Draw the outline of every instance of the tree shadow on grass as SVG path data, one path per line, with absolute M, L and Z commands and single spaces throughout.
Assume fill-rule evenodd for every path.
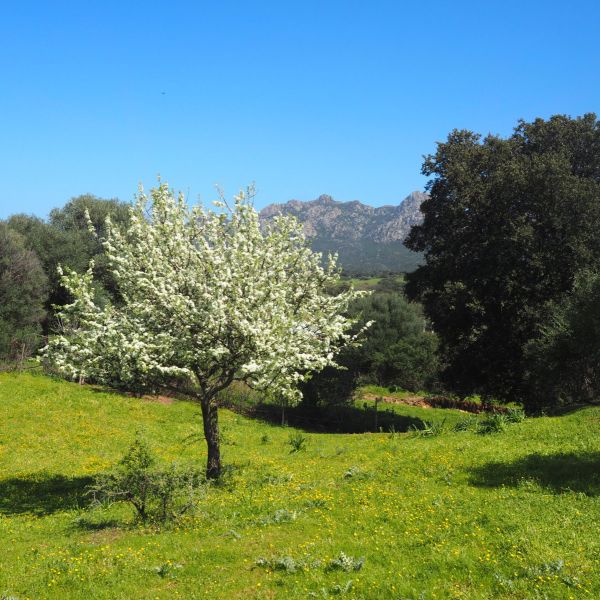
M 42 472 L 23 477 L 18 477 L 0 480 L 0 514 L 32 514 L 38 516 L 45 516 L 56 512 L 85 507 L 89 502 L 85 495 L 86 487 L 92 483 L 92 477 L 83 476 L 79 477 L 69 477 L 61 475 L 52 475 Z
M 488 487 L 511 486 L 517 487 L 529 482 L 533 482 L 555 493 L 561 493 L 570 491 L 582 493 L 591 496 L 600 495 L 600 452 L 582 452 L 580 453 L 559 453 L 550 455 L 532 454 L 511 463 L 495 462 L 487 464 L 472 470 L 471 484 L 479 486 Z
M 370 408 L 366 409 L 354 406 L 310 407 L 300 405 L 293 407 L 286 407 L 284 415 L 284 424 L 313 433 L 361 433 L 386 431 L 406 432 L 413 428 L 418 429 L 423 429 L 425 424 L 420 418 L 397 414 L 392 409 L 379 409 L 376 415 L 374 410 Z M 223 406 L 250 418 L 277 425 L 282 425 L 282 410 L 280 406 L 264 403 L 251 405 L 243 404 L 225 403 Z

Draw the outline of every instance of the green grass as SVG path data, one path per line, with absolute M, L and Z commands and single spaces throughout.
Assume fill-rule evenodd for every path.
M 359 397 L 366 394 L 375 395 L 373 396 L 390 397 L 400 399 L 408 397 L 421 396 L 425 396 L 428 394 L 424 391 L 418 392 L 411 392 L 394 388 L 393 391 L 388 387 L 371 384 L 360 386 L 358 393 Z
M 417 422 L 432 422 L 440 425 L 444 424 L 448 430 L 458 421 L 459 421 L 467 416 L 462 411 L 437 408 L 423 408 L 401 404 L 380 402 L 377 406 L 378 413 L 390 412 L 413 419 Z M 368 407 L 375 411 L 375 400 L 358 400 L 354 403 L 359 407 Z M 416 423 L 414 427 L 420 427 Z
M 356 289 L 372 289 L 379 283 L 382 278 L 380 277 L 372 277 L 363 279 L 354 277 L 355 278 L 348 278 L 347 281 Z
M 436 436 L 375 434 L 345 435 L 307 433 L 304 450 L 290 453 L 290 430 L 250 420 L 222 410 L 224 461 L 231 469 L 222 485 L 210 488 L 197 515 L 169 530 L 136 526 L 129 508 L 88 509 L 83 491 L 92 476 L 109 468 L 121 457 L 138 429 L 143 429 L 156 452 L 166 461 L 205 463 L 204 442 L 188 440 L 200 430 L 200 410 L 184 400 L 167 405 L 135 399 L 32 375 L 0 375 L 0 597 L 65 599 L 282 598 L 444 599 L 449 598 L 600 598 L 600 409 L 586 409 L 559 417 L 546 417 L 509 425 L 506 432 L 486 435 L 448 431 Z M 431 420 L 434 413 L 457 417 L 457 412 L 397 406 L 393 410 L 417 411 L 419 418 Z M 352 570 L 364 558 L 361 570 Z
M 361 278 L 359 277 L 345 277 L 341 280 L 348 282 L 357 290 L 375 290 L 380 282 L 385 279 L 394 281 L 396 283 L 404 282 L 404 275 L 400 274 L 389 277 L 378 276 Z

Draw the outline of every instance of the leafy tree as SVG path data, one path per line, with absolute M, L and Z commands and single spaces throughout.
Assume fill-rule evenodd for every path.
M 70 299 L 66 290 L 61 284 L 57 266 L 61 264 L 66 267 L 78 270 L 86 270 L 90 257 L 81 243 L 81 234 L 72 232 L 60 231 L 41 219 L 30 215 L 19 214 L 11 216 L 6 223 L 12 230 L 17 232 L 23 237 L 28 248 L 36 253 L 48 278 L 49 290 L 46 306 L 47 315 L 51 313 L 53 305 L 64 304 Z
M 205 436 L 208 448 L 207 477 L 218 477 L 221 471 L 217 402 L 218 394 L 238 379 L 258 389 L 270 389 L 293 402 L 299 399 L 297 384 L 311 372 L 333 364 L 336 351 L 356 338 L 348 333 L 353 321 L 343 316 L 349 302 L 360 293 L 350 291 L 331 297 L 325 290 L 340 277 L 333 260 L 323 269 L 320 256 L 308 248 L 300 226 L 292 217 L 278 217 L 262 231 L 257 214 L 244 194 L 237 196 L 233 208 L 219 202 L 221 212 L 207 211 L 199 205 L 189 209 L 181 195 L 177 200 L 164 183 L 152 191 L 152 203 L 141 193 L 132 209 L 128 228 L 122 232 L 108 223 L 104 248 L 122 295 L 122 304 L 99 306 L 92 295 L 93 265 L 83 276 L 68 271 L 62 280 L 75 299 L 60 312 L 64 332 L 50 340 L 44 356 L 66 375 L 136 389 L 185 384 L 201 404 Z
M 491 135 L 483 139 L 473 132 L 455 130 L 424 162 L 423 173 L 432 178 L 427 186 L 431 197 L 423 203 L 424 223 L 412 229 L 406 244 L 413 250 L 424 253 L 427 263 L 408 276 L 407 292 L 411 298 L 421 300 L 440 338 L 447 365 L 444 376 L 448 385 L 459 393 L 478 392 L 484 396 L 527 401 L 525 347 L 537 334 L 546 314 L 547 302 L 558 300 L 572 288 L 575 275 L 579 270 L 599 264 L 600 253 L 600 126 L 594 113 L 575 119 L 559 116 L 527 123 L 521 120 L 511 136 L 506 139 Z
M 341 369 L 329 366 L 318 372 L 313 374 L 305 381 L 300 384 L 300 388 L 302 395 L 302 406 L 314 408 L 328 406 L 335 406 L 346 405 L 352 403 L 354 399 L 354 394 L 358 386 L 358 372 L 347 368 Z M 344 363 L 344 354 L 342 353 L 338 359 L 339 364 Z
M 366 334 L 362 346 L 355 348 L 349 348 L 341 357 L 342 364 L 350 369 L 359 373 L 365 378 L 373 380 L 382 385 L 397 385 L 409 390 L 415 391 L 427 387 L 437 375 L 438 363 L 436 354 L 437 346 L 437 337 L 429 329 L 420 305 L 408 301 L 402 293 L 376 293 L 371 296 L 359 299 L 353 304 L 351 313 L 373 323 Z
M 564 301 L 553 305 L 550 309 L 548 318 L 541 328 L 541 336 L 529 344 L 527 351 L 531 370 L 528 379 L 531 405 L 540 411 L 545 407 L 575 403 L 597 401 L 600 396 L 600 273 L 585 271 L 577 275 L 573 291 L 565 297 Z
M 39 346 L 41 330 L 40 325 L 45 313 L 43 307 L 47 292 L 47 280 L 39 260 L 33 251 L 27 249 L 22 236 L 12 230 L 4 223 L 0 223 L 0 357 L 5 359 L 20 356 L 28 356 L 32 350 Z
M 48 222 L 34 216 L 21 214 L 11 216 L 7 222 L 9 227 L 19 233 L 25 238 L 27 247 L 35 251 L 40 259 L 49 281 L 49 292 L 46 307 L 48 314 L 52 315 L 52 306 L 65 304 L 71 300 L 68 292 L 61 283 L 58 266 L 78 271 L 85 271 L 92 257 L 95 261 L 95 286 L 98 297 L 105 300 L 115 296 L 116 285 L 108 267 L 103 248 L 99 238 L 105 234 L 104 223 L 108 215 L 117 226 L 125 226 L 128 221 L 128 205 L 115 199 L 105 200 L 88 194 L 71 199 L 63 208 L 56 208 L 51 211 Z M 96 235 L 89 231 L 86 219 L 86 210 L 89 215 Z M 49 330 L 49 323 L 46 323 L 45 330 Z
M 379 383 L 386 385 L 396 385 L 406 390 L 417 391 L 436 387 L 439 364 L 437 353 L 438 344 L 437 337 L 433 332 L 423 331 L 399 339 L 375 355 L 373 361 L 373 370 Z
M 328 406 L 352 403 L 359 380 L 386 385 L 396 385 L 408 390 L 416 391 L 436 386 L 439 367 L 437 352 L 437 337 L 430 329 L 419 304 L 408 302 L 401 292 L 376 292 L 371 295 L 357 299 L 349 308 L 349 314 L 356 322 L 357 329 L 365 322 L 372 323 L 364 334 L 361 346 L 351 346 L 342 350 L 337 360 L 344 370 L 328 368 L 312 376 L 302 385 L 303 403 L 308 406 Z

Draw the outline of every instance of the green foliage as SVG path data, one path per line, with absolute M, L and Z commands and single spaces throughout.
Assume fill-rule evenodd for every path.
M 509 420 L 503 413 L 493 413 L 484 419 L 480 420 L 477 427 L 477 432 L 481 434 L 501 433 L 506 431 Z
M 41 344 L 41 323 L 45 317 L 44 304 L 47 293 L 47 280 L 39 260 L 33 251 L 27 249 L 24 238 L 5 224 L 0 222 L 0 360 L 12 360 L 27 358 Z
M 96 505 L 108 505 L 118 502 L 125 502 L 133 506 L 140 521 L 144 523 L 151 521 L 159 523 L 171 522 L 177 520 L 194 507 L 205 492 L 204 480 L 197 471 L 189 469 L 181 469 L 174 464 L 167 468 L 160 469 L 156 467 L 156 460 L 145 440 L 137 434 L 135 440 L 112 473 L 98 475 L 88 491 Z
M 504 415 L 508 423 L 519 423 L 525 420 L 526 416 L 524 411 L 519 408 L 514 408 L 510 407 Z
M 327 570 L 331 571 L 340 570 L 346 572 L 358 571 L 362 569 L 365 561 L 364 557 L 356 559 L 349 555 L 341 551 L 337 557 L 329 561 L 326 567 Z
M 453 426 L 452 430 L 456 432 L 468 431 L 472 431 L 476 430 L 479 421 L 477 417 L 473 415 L 468 415 L 457 421 Z
M 415 425 L 411 426 L 410 430 L 415 436 L 420 437 L 433 437 L 441 435 L 445 430 L 445 418 L 442 422 L 436 421 L 424 420 L 420 426 Z
M 406 243 L 411 249 L 425 253 L 426 264 L 407 276 L 407 294 L 421 301 L 439 336 L 446 363 L 444 380 L 451 389 L 462 395 L 474 393 L 507 401 L 538 402 L 530 397 L 526 383 L 528 367 L 526 345 L 539 335 L 539 327 L 546 319 L 548 301 L 559 301 L 572 287 L 575 274 L 584 268 L 592 268 L 600 263 L 600 125 L 594 113 L 574 119 L 561 115 L 528 123 L 521 121 L 511 136 L 505 139 L 490 135 L 483 139 L 473 132 L 454 130 L 423 163 L 423 173 L 432 178 L 428 185 L 430 198 L 423 203 L 424 223 L 413 228 Z
M 438 369 L 437 350 L 437 339 L 435 334 L 429 330 L 419 305 L 408 301 L 401 292 L 376 292 L 370 296 L 358 299 L 351 308 L 352 314 L 364 321 L 374 321 L 373 325 L 367 330 L 362 345 L 358 348 L 350 348 L 340 356 L 339 362 L 351 372 L 360 374 L 362 378 L 382 385 L 396 385 L 410 391 L 416 391 L 430 387 L 434 387 Z
M 153 568 L 152 571 L 162 578 L 169 578 L 174 579 L 176 570 L 184 567 L 180 564 L 174 564 L 170 561 L 166 562 Z
M 262 557 L 256 560 L 256 565 L 272 571 L 279 571 L 291 574 L 301 571 L 308 571 L 312 569 L 320 567 L 322 561 L 318 560 L 311 560 L 310 558 L 302 559 L 296 559 L 288 555 L 284 555 L 267 559 L 267 558 Z
M 403 293 L 404 279 L 396 275 L 366 280 L 352 280 L 355 289 L 375 289 L 371 295 L 357 299 L 349 308 L 349 315 L 357 321 L 357 327 L 368 321 L 374 322 L 363 335 L 361 345 L 344 349 L 336 359 L 343 369 L 329 368 L 313 375 L 311 379 L 301 384 L 304 405 L 315 407 L 349 404 L 354 398 L 359 381 L 374 383 L 385 386 L 393 385 L 413 392 L 425 389 L 436 389 L 439 366 L 437 351 L 438 346 L 437 337 L 430 329 L 419 304 L 407 301 Z
M 309 379 L 300 383 L 299 388 L 302 393 L 302 406 L 316 408 L 327 406 L 335 406 L 348 405 L 352 403 L 358 384 L 358 373 L 354 370 L 349 369 L 345 367 L 341 369 L 332 367 L 327 367 L 319 372 L 311 374 Z M 339 362 L 343 363 L 345 359 L 341 358 Z
M 95 261 L 94 270 L 97 296 L 104 302 L 117 296 L 114 278 L 108 267 L 102 246 L 97 236 L 90 233 L 86 218 L 86 211 L 89 213 L 95 233 L 100 236 L 104 234 L 106 217 L 110 217 L 115 226 L 124 226 L 129 220 L 129 205 L 115 199 L 107 200 L 90 195 L 84 195 L 71 199 L 64 207 L 52 209 L 48 222 L 30 215 L 19 214 L 11 216 L 7 222 L 8 227 L 23 236 L 27 248 L 35 253 L 41 262 L 49 283 L 48 295 L 45 304 L 47 313 L 44 328 L 46 334 L 52 325 L 53 306 L 66 304 L 71 300 L 67 290 L 63 287 L 57 270 L 59 265 L 80 272 L 85 271 L 91 259 Z
M 288 523 L 292 522 L 296 520 L 298 516 L 298 512 L 286 509 L 277 509 L 273 514 L 258 520 L 261 525 L 270 525 L 277 524 Z
M 562 302 L 557 302 L 550 307 L 548 317 L 541 327 L 541 336 L 530 343 L 527 349 L 530 362 L 529 385 L 530 407 L 539 411 L 546 407 L 596 401 L 600 396 L 600 272 L 584 271 L 578 274 L 572 292 L 566 296 Z
M 294 453 L 306 450 L 307 444 L 307 438 L 300 431 L 296 431 L 291 433 L 288 439 L 288 444 L 291 448 L 289 453 Z
M 367 479 L 369 476 L 369 474 L 365 472 L 357 466 L 351 466 L 345 471 L 343 475 L 344 479 Z

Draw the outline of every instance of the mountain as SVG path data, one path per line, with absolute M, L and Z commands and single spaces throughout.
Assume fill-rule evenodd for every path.
M 294 216 L 303 224 L 304 232 L 311 242 L 312 249 L 325 253 L 338 252 L 340 265 L 348 272 L 368 273 L 385 271 L 398 272 L 406 272 L 414 270 L 421 263 L 421 255 L 408 250 L 403 243 L 412 226 L 423 221 L 419 206 L 428 196 L 422 192 L 414 191 L 397 206 L 389 205 L 378 207 L 369 206 L 357 201 L 343 202 L 337 201 L 328 195 L 322 195 L 311 201 L 291 200 L 283 204 L 270 204 L 260 212 L 261 221 L 265 222 L 281 214 Z

